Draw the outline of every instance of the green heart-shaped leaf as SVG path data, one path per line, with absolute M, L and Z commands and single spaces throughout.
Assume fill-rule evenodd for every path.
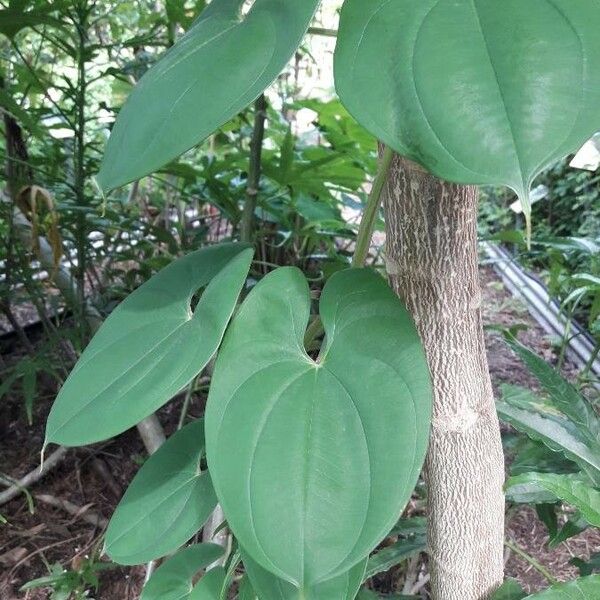
M 208 471 L 200 471 L 200 461 L 204 452 L 204 420 L 197 420 L 173 435 L 145 463 L 135 477 L 115 511 L 109 525 L 106 535 L 106 551 L 116 563 L 129 565 L 142 564 L 174 552 L 194 535 L 206 520 L 217 504 L 217 500 Z
M 215 544 L 196 544 L 179 551 L 176 555 L 169 559 L 157 569 L 143 589 L 140 600 L 190 600 L 192 592 L 192 580 L 199 570 L 209 565 L 218 559 L 223 554 L 224 548 Z
M 254 100 L 279 74 L 293 55 L 306 31 L 320 0 L 256 0 L 247 15 L 240 14 L 245 0 L 213 0 L 190 29 L 142 79 L 121 111 L 110 137 L 98 181 L 103 189 L 109 190 L 153 172 L 203 140 Z
M 346 0 L 342 11 L 335 64 L 337 90 L 346 107 L 360 123 L 397 152 L 420 163 L 437 176 L 459 183 L 506 185 L 517 191 L 529 216 L 528 196 L 533 179 L 547 166 L 577 149 L 600 128 L 600 3 L 587 0 L 393 0 Z
M 244 565 L 254 591 L 261 600 L 354 600 L 362 583 L 366 565 L 366 558 L 360 562 L 349 571 L 333 579 L 318 584 L 309 589 L 302 592 L 296 587 L 286 581 L 282 580 L 263 568 L 249 557 L 246 553 L 242 553 Z
M 247 275 L 253 252 L 244 245 L 225 244 L 203 249 L 179 259 L 164 269 L 128 297 L 108 318 L 86 349 L 58 395 L 48 418 L 45 442 L 73 446 L 94 443 L 114 436 L 135 425 L 158 409 L 193 379 L 205 366 L 217 350 Z M 193 313 L 190 306 L 193 296 L 203 286 L 207 285 Z
M 265 569 L 304 590 L 346 572 L 364 558 L 391 529 L 408 500 L 419 474 L 427 446 L 431 408 L 429 371 L 419 338 L 410 316 L 382 278 L 372 271 L 359 269 L 337 273 L 326 284 L 319 306 L 328 342 L 315 362 L 304 351 L 303 339 L 311 308 L 307 282 L 299 269 L 283 268 L 271 273 L 253 289 L 233 321 L 218 358 L 206 412 L 207 457 L 215 489 L 231 527 L 244 549 Z

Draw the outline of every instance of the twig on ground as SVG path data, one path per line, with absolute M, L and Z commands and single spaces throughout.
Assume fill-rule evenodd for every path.
M 94 471 L 102 478 L 115 497 L 119 499 L 122 495 L 122 491 L 121 487 L 110 472 L 105 462 L 101 458 L 92 458 L 91 465 Z
M 35 494 L 35 499 L 45 504 L 59 508 L 69 514 L 90 524 L 105 529 L 108 525 L 108 520 L 105 518 L 95 513 L 89 511 L 90 504 L 83 507 L 74 504 L 67 500 L 63 499 L 47 494 Z
M 558 583 L 558 580 L 539 562 L 533 557 L 521 549 L 514 541 L 507 539 L 504 543 L 506 547 L 507 547 L 520 557 L 530 564 L 533 568 L 546 578 L 551 585 Z
M 48 550 L 65 544 L 70 543 L 82 537 L 83 534 L 78 534 L 70 538 L 53 543 L 37 549 L 33 552 L 29 554 L 12 567 L 12 568 L 7 579 L 10 581 L 12 575 L 19 567 L 27 562 L 36 555 L 41 554 Z
M 427 573 L 419 579 L 415 585 L 413 587 L 410 593 L 411 595 L 415 595 L 429 582 L 430 578 L 430 574 L 428 573 Z
M 0 506 L 8 502 L 23 492 L 23 490 L 36 483 L 55 467 L 63 461 L 68 449 L 65 447 L 60 447 L 50 455 L 41 467 L 36 468 L 19 480 L 16 483 L 0 494 Z

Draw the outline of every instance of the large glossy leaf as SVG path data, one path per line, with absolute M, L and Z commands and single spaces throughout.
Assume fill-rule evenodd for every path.
M 496 403 L 498 413 L 501 419 L 532 438 L 542 442 L 553 451 L 560 452 L 585 470 L 595 482 L 600 482 L 600 442 L 589 435 L 589 430 L 583 425 L 574 422 L 561 411 L 561 406 L 554 402 L 551 396 L 546 398 L 540 397 L 528 390 L 520 387 L 505 385 L 502 388 L 502 400 Z
M 201 527 L 217 504 L 217 500 L 208 471 L 201 471 L 200 462 L 204 452 L 204 422 L 198 419 L 173 435 L 142 467 L 135 477 L 115 511 L 108 527 L 105 543 L 107 553 L 116 563 L 131 565 L 144 563 L 172 553 L 190 539 Z
M 528 196 L 534 177 L 552 163 L 582 146 L 600 127 L 600 3 L 587 0 L 393 0 L 346 0 L 342 11 L 335 62 L 336 88 L 344 104 L 360 123 L 397 152 L 414 160 L 441 178 L 461 183 L 507 185 L 519 194 L 528 212 Z
M 350 270 L 335 274 L 326 285 L 320 301 L 320 313 L 326 333 L 326 344 L 315 362 L 304 352 L 303 339 L 310 312 L 310 298 L 307 282 L 299 270 L 285 267 L 270 274 L 253 289 L 231 325 L 218 358 L 206 412 L 207 456 L 215 488 L 231 528 L 247 552 L 265 569 L 303 589 L 342 574 L 366 556 L 389 531 L 398 518 L 418 478 L 427 445 L 431 407 L 431 392 L 427 362 L 410 316 L 382 278 L 369 270 Z
M 58 395 L 49 416 L 46 431 L 46 443 L 54 442 L 67 446 L 90 444 L 116 435 L 135 425 L 163 405 L 197 375 L 216 352 L 233 311 L 247 274 L 253 251 L 242 245 L 224 244 L 203 249 L 181 258 L 164 269 L 128 297 L 108 318 L 86 349 Z M 190 306 L 193 296 L 203 286 L 207 286 L 193 312 Z
M 253 101 L 277 77 L 297 48 L 321 0 L 256 0 L 247 15 L 242 15 L 244 0 L 213 0 L 186 34 L 142 79 L 121 111 L 110 138 L 98 180 L 102 188 L 109 190 L 155 171 L 204 139 Z
M 581 475 L 563 475 L 544 473 L 529 473 L 509 478 L 506 484 L 506 492 L 507 498 L 520 502 L 547 503 L 555 502 L 560 500 L 577 508 L 585 520 L 592 525 L 600 528 L 600 490 L 595 488 Z
M 295 586 L 290 583 L 279 578 L 260 566 L 245 553 L 243 553 L 243 562 L 253 588 L 257 596 L 262 600 L 354 600 L 362 583 L 367 560 L 363 560 L 350 570 L 330 580 L 317 584 L 302 592 Z
M 176 555 L 169 559 L 157 569 L 143 589 L 140 600 L 189 600 L 192 592 L 192 581 L 194 577 L 201 569 L 206 567 L 219 558 L 223 552 L 223 548 L 215 544 L 196 544 L 179 551 Z
M 557 584 L 545 590 L 526 597 L 525 600 L 593 600 L 600 597 L 600 574 L 582 578 L 566 583 Z

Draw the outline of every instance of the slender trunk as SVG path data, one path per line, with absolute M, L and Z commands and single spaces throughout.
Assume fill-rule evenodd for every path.
M 425 470 L 428 488 L 430 566 L 433 597 L 437 600 L 484 600 L 501 584 L 503 573 L 504 500 L 502 489 L 504 474 L 503 455 L 483 336 L 476 228 L 478 195 L 476 188 L 455 185 L 440 181 L 412 162 L 395 157 L 385 192 L 387 235 L 387 268 L 393 286 L 415 318 L 429 361 L 434 387 L 434 405 L 431 439 Z

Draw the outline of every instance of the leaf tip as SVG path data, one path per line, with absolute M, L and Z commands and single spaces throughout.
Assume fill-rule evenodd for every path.
M 45 454 L 48 444 L 50 443 L 47 437 L 44 441 L 43 445 L 40 452 L 40 472 L 43 472 L 45 458 Z
M 525 220 L 526 232 L 525 239 L 526 243 L 527 251 L 531 251 L 532 227 L 532 205 L 529 192 L 519 193 L 519 199 L 521 204 L 522 210 Z

